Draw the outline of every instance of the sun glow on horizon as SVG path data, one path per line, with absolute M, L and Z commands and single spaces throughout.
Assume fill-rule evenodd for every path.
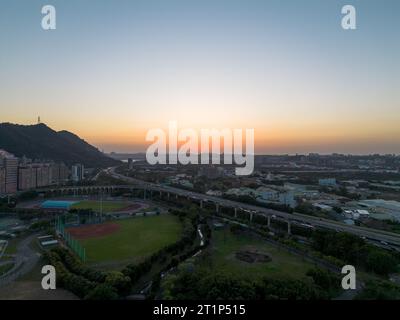
M 362 26 L 353 32 L 344 32 L 340 25 L 340 9 L 336 1 L 310 1 L 299 7 L 291 1 L 252 1 L 248 3 L 222 0 L 217 3 L 206 1 L 173 1 L 167 5 L 162 1 L 155 0 L 153 4 L 123 1 L 117 5 L 112 1 L 102 1 L 99 7 L 79 1 L 80 10 L 76 10 L 76 0 L 58 4 L 57 16 L 62 22 L 56 30 L 47 33 L 41 30 L 37 20 L 37 9 L 41 4 L 39 0 L 32 0 L 24 4 L 25 9 L 21 14 L 20 5 L 10 4 L 0 12 L 0 34 L 8 48 L 2 51 L 0 82 L 2 93 L 0 100 L 0 121 L 25 124 L 35 123 L 37 117 L 54 129 L 71 131 L 102 150 L 132 152 L 145 151 L 148 144 L 145 140 L 146 132 L 153 128 L 166 128 L 170 120 L 177 120 L 179 128 L 254 129 L 256 153 L 340 152 L 345 153 L 397 153 L 400 149 L 400 76 L 400 43 L 395 41 L 400 23 L 396 16 L 386 14 L 400 9 L 399 2 L 389 1 L 385 7 L 377 1 L 360 2 L 357 6 L 362 14 Z

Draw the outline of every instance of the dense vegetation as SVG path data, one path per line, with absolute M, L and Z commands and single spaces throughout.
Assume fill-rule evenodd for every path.
M 372 280 L 366 283 L 365 287 L 361 293 L 355 299 L 366 300 L 400 300 L 400 287 L 397 285 L 388 281 Z
M 366 243 L 364 240 L 354 235 L 346 233 L 337 233 L 329 231 L 314 231 L 312 238 L 312 245 L 314 249 L 326 255 L 332 256 L 341 260 L 349 264 L 362 267 L 369 271 L 373 272 L 380 275 L 387 275 L 390 273 L 398 271 L 398 265 L 400 261 L 399 257 L 397 255 Z
M 305 280 L 291 279 L 273 279 L 265 277 L 258 281 L 254 280 L 250 281 L 244 276 L 235 275 L 224 272 L 215 271 L 208 268 L 199 268 L 194 271 L 185 269 L 180 271 L 177 275 L 172 276 L 165 282 L 163 298 L 167 299 L 212 300 L 218 300 L 222 299 L 231 300 L 276 300 L 280 299 L 301 300 L 330 299 L 331 295 L 337 292 L 340 282 L 335 275 L 328 271 L 317 269 L 310 271 L 310 279 Z
M 120 272 L 104 272 L 95 270 L 82 264 L 78 258 L 67 249 L 59 247 L 46 252 L 44 257 L 56 268 L 58 285 L 61 286 L 77 295 L 79 298 L 99 300 L 108 299 L 116 299 L 129 293 L 130 289 L 130 278 Z

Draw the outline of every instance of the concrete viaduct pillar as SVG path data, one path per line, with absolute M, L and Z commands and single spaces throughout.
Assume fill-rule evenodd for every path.
M 253 218 L 253 214 L 255 213 L 251 212 L 250 213 L 250 222 L 252 222 Z
M 267 216 L 267 226 L 270 227 L 271 221 L 271 217 L 269 216 Z
M 203 200 L 200 200 L 200 208 L 203 209 Z
M 218 214 L 219 210 L 219 205 L 220 204 L 216 203 L 216 211 Z
M 235 206 L 234 211 L 234 218 L 237 218 L 237 209 Z
M 288 221 L 288 235 L 291 235 L 291 223 L 288 219 L 287 223 Z

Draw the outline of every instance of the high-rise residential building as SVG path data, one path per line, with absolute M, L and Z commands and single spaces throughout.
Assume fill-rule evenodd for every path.
M 6 194 L 5 193 L 5 169 L 1 163 L 0 165 L 0 195 Z
M 52 163 L 50 166 L 51 180 L 51 184 L 58 184 L 60 179 L 60 164 Z
M 68 181 L 70 177 L 70 171 L 68 167 L 65 164 L 61 163 L 59 169 L 59 183 L 62 183 Z
M 69 175 L 69 171 L 67 167 L 63 164 L 49 163 L 30 163 L 32 164 L 21 165 L 18 170 L 18 190 L 22 190 L 20 191 L 62 183 L 68 180 Z
M 17 193 L 18 179 L 18 158 L 17 158 L 13 155 L 3 150 L 0 150 L 0 161 L 5 171 L 5 188 L 4 193 L 7 194 Z
M 51 174 L 50 165 L 48 164 L 35 164 L 34 166 L 36 170 L 36 179 L 37 187 L 42 187 L 51 185 Z
M 59 184 L 64 182 L 68 180 L 69 176 L 69 172 L 68 168 L 65 164 L 61 163 L 55 163 L 51 164 L 51 183 L 54 184 Z
M 69 168 L 64 164 L 33 162 L 31 160 L 24 157 L 19 159 L 4 150 L 0 150 L 0 194 L 9 194 L 14 193 L 18 190 L 22 191 L 62 183 L 69 179 Z M 77 175 L 83 180 L 83 166 L 78 165 Z
M 20 166 L 18 170 L 18 190 L 25 191 L 23 190 L 28 190 L 34 188 L 36 188 L 37 185 L 36 180 L 36 168 L 32 167 L 32 165 L 27 165 L 23 166 Z
M 80 181 L 84 179 L 84 166 L 81 164 L 77 164 L 73 166 L 72 167 L 72 180 L 76 182 Z

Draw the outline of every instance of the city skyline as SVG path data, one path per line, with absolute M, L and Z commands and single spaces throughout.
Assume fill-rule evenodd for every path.
M 34 124 L 38 116 L 54 130 L 70 130 L 105 152 L 144 152 L 148 144 L 144 141 L 147 130 L 157 127 L 165 128 L 170 120 L 177 120 L 180 128 L 255 128 L 255 150 L 257 154 L 333 152 L 350 154 L 397 153 L 400 149 L 399 66 L 400 45 L 396 38 L 400 25 L 395 13 L 400 7 L 397 1 L 351 1 L 357 10 L 357 30 L 345 31 L 340 26 L 342 1 L 305 1 L 301 6 L 294 1 L 254 1 L 245 4 L 241 1 L 170 1 L 166 2 L 156 1 L 98 1 L 94 7 L 91 3 L 52 1 L 57 11 L 57 30 L 43 31 L 40 26 L 42 2 L 38 1 L 15 1 L 0 12 L 0 40 L 8 45 L 2 51 L 0 83 L 3 89 L 0 113 L 1 122 Z

